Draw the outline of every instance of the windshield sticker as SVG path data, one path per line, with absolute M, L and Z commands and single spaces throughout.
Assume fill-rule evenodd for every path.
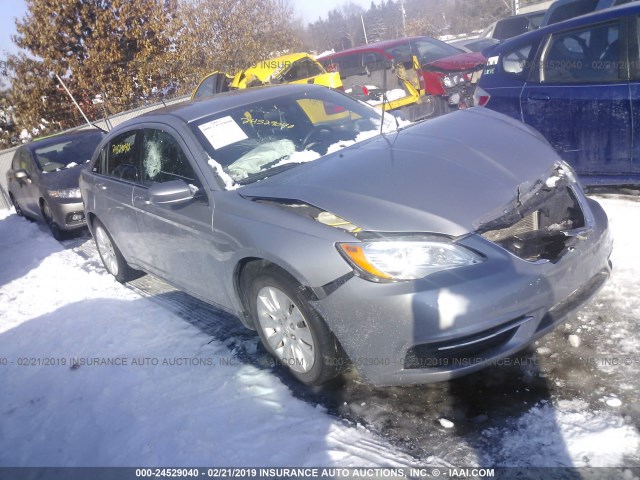
M 112 145 L 112 152 L 114 155 L 118 155 L 124 153 L 126 153 L 130 151 L 132 146 L 130 143 L 122 143 L 124 144 L 120 144 Z
M 242 129 L 231 116 L 226 116 L 198 126 L 211 145 L 216 150 L 248 138 L 248 137 Z
M 272 121 L 261 119 L 257 119 L 242 117 L 242 124 L 260 125 L 276 127 L 283 129 L 289 129 L 294 128 L 294 125 L 283 122 Z

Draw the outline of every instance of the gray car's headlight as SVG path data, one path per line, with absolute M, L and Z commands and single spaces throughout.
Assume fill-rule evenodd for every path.
M 80 188 L 70 188 L 72 189 L 50 190 L 48 191 L 49 195 L 54 198 L 67 199 L 80 199 L 81 197 Z
M 439 271 L 480 263 L 485 259 L 480 255 L 462 246 L 448 242 L 435 240 L 380 240 L 358 243 L 338 243 L 338 251 L 366 278 L 373 281 L 394 281 L 418 279 Z

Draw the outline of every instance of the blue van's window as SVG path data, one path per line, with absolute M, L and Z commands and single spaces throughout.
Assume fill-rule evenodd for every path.
M 542 78 L 544 82 L 557 83 L 609 82 L 621 80 L 622 63 L 620 59 L 620 24 L 616 23 L 601 25 L 585 29 L 558 34 L 553 36 L 547 49 L 543 66 L 543 73 Z
M 502 67 L 505 72 L 516 75 L 522 74 L 528 68 L 527 61 L 532 47 L 530 44 L 513 51 L 505 54 L 502 59 Z

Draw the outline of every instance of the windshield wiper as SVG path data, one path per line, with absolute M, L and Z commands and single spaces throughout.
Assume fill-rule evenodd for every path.
M 262 171 L 251 175 L 243 179 L 235 181 L 240 185 L 245 185 L 271 176 L 282 172 L 291 168 L 307 162 L 291 162 L 279 166 L 273 167 L 267 170 Z

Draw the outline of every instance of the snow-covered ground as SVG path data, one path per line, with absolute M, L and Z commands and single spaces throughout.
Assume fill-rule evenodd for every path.
M 224 339 L 210 335 L 160 303 L 116 282 L 105 273 L 95 254 L 80 255 L 78 249 L 55 241 L 42 225 L 26 221 L 7 210 L 0 213 L 0 466 L 403 466 L 407 465 L 470 466 L 640 466 L 640 408 L 637 391 L 640 383 L 638 354 L 640 309 L 637 236 L 640 202 L 633 198 L 600 198 L 610 217 L 615 240 L 613 277 L 597 298 L 570 324 L 537 345 L 535 356 L 539 358 L 550 395 L 504 397 L 505 405 L 521 403 L 518 413 L 508 407 L 500 419 L 449 408 L 459 383 L 399 389 L 371 389 L 353 378 L 337 390 L 306 393 L 304 387 L 283 382 L 281 376 L 243 361 Z M 575 360 L 584 355 L 617 355 L 633 362 L 623 368 Z M 498 391 L 511 379 L 479 374 L 464 381 L 492 378 L 489 388 Z M 321 399 L 329 395 L 333 406 L 328 409 Z M 523 377 L 539 375 L 518 367 Z M 257 338 L 247 343 L 247 350 L 256 349 Z M 576 369 L 566 366 L 573 357 Z

